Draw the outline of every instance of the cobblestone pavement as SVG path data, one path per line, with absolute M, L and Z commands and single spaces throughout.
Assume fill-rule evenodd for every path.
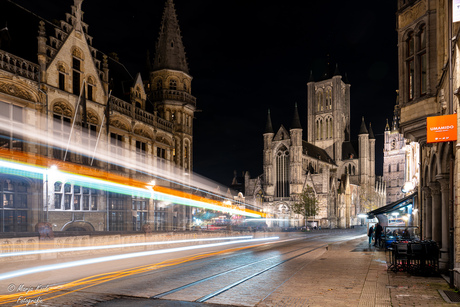
M 404 307 L 409 306 L 460 306 L 460 303 L 452 303 L 444 298 L 443 290 L 453 293 L 445 279 L 439 276 L 435 277 L 424 277 L 414 276 L 401 272 L 387 272 L 386 258 L 390 256 L 383 250 L 368 245 L 366 236 L 361 238 L 337 244 L 331 244 L 326 251 L 311 262 L 305 265 L 263 300 L 254 306 L 261 307 L 347 306 L 356 306 L 360 307 L 369 306 L 385 307 L 396 306 Z M 40 306 L 159 306 L 163 307 L 230 306 L 236 305 L 218 305 L 212 304 L 146 299 L 78 292 L 69 297 L 63 296 L 55 301 L 45 302 Z M 247 306 L 243 302 L 240 306 Z

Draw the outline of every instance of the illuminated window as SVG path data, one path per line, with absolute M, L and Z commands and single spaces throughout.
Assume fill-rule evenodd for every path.
M 0 130 L 0 148 L 6 149 L 23 150 L 23 143 L 20 136 L 15 133 L 17 131 L 21 131 L 23 124 L 23 108 L 0 101 L 0 119 L 4 122 Z
M 146 158 L 146 143 L 140 141 L 136 141 L 136 156 L 138 161 L 141 162 L 145 162 Z
M 422 25 L 416 30 L 408 34 L 404 44 L 405 52 L 406 85 L 407 87 L 407 99 L 410 101 L 416 98 L 427 94 L 428 84 L 428 59 L 426 49 L 427 44 L 426 40 L 427 36 L 426 26 Z
M 276 155 L 276 182 L 275 197 L 290 197 L 289 172 L 289 152 L 286 147 L 282 146 L 279 150 Z
M 53 134 L 55 139 L 63 142 L 67 142 L 69 138 L 70 134 L 71 124 L 71 118 L 62 114 L 55 113 L 53 116 Z M 65 149 L 57 148 L 53 148 L 53 157 L 57 159 L 64 159 L 65 153 Z
M 124 136 L 113 133 L 111 133 L 110 136 L 110 151 L 113 157 L 122 158 L 123 154 L 123 137 Z M 123 169 L 120 166 L 116 165 L 112 165 L 111 168 L 115 170 L 119 170 Z
M 418 50 L 419 66 L 420 89 L 420 94 L 421 96 L 426 94 L 427 92 L 427 64 L 426 43 L 426 29 L 424 24 L 420 29 L 419 36 L 419 46 Z
M 97 139 L 97 125 L 92 123 L 87 123 L 86 125 L 82 123 L 82 133 L 81 135 L 82 145 L 92 151 L 94 150 L 96 145 Z M 91 163 L 92 157 L 90 156 L 82 155 L 82 163 L 88 165 L 92 164 Z
M 28 212 L 27 207 L 28 195 L 27 191 L 28 185 L 19 179 L 12 178 L 0 180 L 0 203 L 0 232 L 25 232 L 29 230 L 27 228 L 28 224 Z
M 148 199 L 139 197 L 133 197 L 132 199 L 133 221 L 133 231 L 139 231 L 141 230 L 143 225 L 147 223 L 148 213 Z

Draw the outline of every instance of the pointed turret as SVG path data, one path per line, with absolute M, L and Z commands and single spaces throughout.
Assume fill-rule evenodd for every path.
M 170 69 L 182 71 L 188 74 L 189 72 L 188 64 L 186 58 L 178 21 L 173 2 L 172 0 L 167 0 L 165 6 L 158 40 L 156 45 L 156 49 L 153 66 L 153 70 Z
M 334 72 L 334 76 L 340 76 L 341 75 L 339 69 L 338 68 L 338 64 L 336 64 L 336 67 Z
M 360 126 L 359 134 L 368 134 L 368 131 L 365 124 L 364 119 L 364 115 L 362 118 L 361 128 Z
M 375 139 L 375 137 L 371 126 L 371 122 L 369 125 L 369 139 Z
M 388 119 L 387 117 L 386 122 L 385 131 L 390 131 L 389 122 L 388 124 Z
M 310 74 L 308 82 L 314 82 L 315 80 L 314 79 L 313 72 L 314 71 L 310 70 Z
M 295 103 L 295 107 L 293 119 L 291 125 L 290 129 L 302 129 L 300 122 L 299 116 L 298 112 L 297 103 Z
M 268 110 L 268 112 L 266 124 L 265 129 L 265 133 L 274 133 L 271 120 L 270 110 Z

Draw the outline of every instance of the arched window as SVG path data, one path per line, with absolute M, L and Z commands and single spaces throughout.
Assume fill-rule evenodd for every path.
M 333 130 L 333 125 L 332 121 L 333 121 L 331 117 L 329 120 L 329 138 L 332 139 L 333 132 L 332 128 Z
M 173 79 L 171 79 L 169 85 L 169 89 L 174 90 L 178 89 L 177 88 L 177 81 Z
M 323 99 L 324 101 L 323 93 L 322 91 L 318 91 L 317 96 L 317 111 L 323 111 Z
M 62 105 L 54 107 L 53 122 L 53 135 L 56 140 L 67 142 L 69 138 L 71 126 L 71 113 L 68 109 L 64 110 L 62 108 L 66 106 Z M 59 159 L 63 159 L 65 154 L 64 150 L 57 148 L 53 149 L 53 154 L 54 158 Z
M 73 90 L 73 94 L 78 95 L 80 95 L 81 75 L 81 59 L 77 57 L 77 53 L 76 55 L 75 52 L 72 58 L 72 80 Z
M 87 99 L 92 100 L 94 100 L 94 93 L 95 83 L 93 78 L 91 77 L 88 78 L 87 89 Z
M 276 186 L 275 193 L 276 191 L 275 197 L 289 197 L 290 193 L 289 188 L 289 152 L 286 147 L 282 146 L 278 151 L 276 155 Z
M 316 122 L 316 140 L 319 140 L 320 138 L 320 124 L 318 119 Z
M 163 80 L 159 79 L 156 84 L 157 88 L 157 90 L 161 90 L 162 88 L 162 81 Z
M 326 109 L 328 110 L 332 109 L 332 92 L 331 88 L 328 88 L 326 91 Z
M 427 64 L 426 43 L 426 29 L 425 25 L 420 26 L 419 37 L 419 43 L 417 57 L 418 55 L 420 65 L 419 69 L 420 83 L 420 94 L 421 96 L 426 94 L 427 92 Z
M 406 41 L 406 62 L 407 76 L 408 98 L 410 100 L 414 99 L 415 91 L 415 71 L 414 48 L 415 46 L 414 33 L 412 32 L 408 34 Z
M 323 140 L 324 138 L 323 123 L 322 119 L 321 121 L 320 119 L 320 139 Z
M 65 90 L 65 80 L 66 74 L 65 67 L 61 64 L 58 69 L 59 73 L 58 86 L 60 90 Z

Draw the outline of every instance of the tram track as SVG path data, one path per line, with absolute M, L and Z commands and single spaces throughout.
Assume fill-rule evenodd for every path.
M 231 289 L 235 288 L 254 278 L 267 272 L 281 265 L 300 257 L 319 249 L 327 247 L 330 244 L 335 244 L 346 240 L 343 239 L 339 239 L 328 243 L 324 243 L 318 246 L 312 247 L 311 246 L 298 248 L 297 249 L 288 251 L 277 256 L 271 257 L 242 265 L 238 267 L 206 277 L 176 288 L 151 296 L 150 299 L 161 299 L 167 296 L 187 289 L 200 284 L 208 282 L 215 278 L 224 276 L 226 275 L 251 266 L 268 261 L 275 258 L 279 258 L 280 255 L 284 255 L 308 248 L 308 250 L 296 255 L 277 262 L 244 277 L 208 294 L 202 296 L 197 299 L 193 300 L 193 302 L 203 303 L 224 293 Z M 297 271 L 290 275 L 288 279 L 297 273 Z M 308 265 L 306 263 L 302 266 Z
M 154 299 L 160 299 L 171 294 L 184 290 L 202 283 L 208 282 L 215 278 L 224 276 L 251 266 L 278 258 L 282 255 L 290 254 L 308 248 L 308 250 L 296 255 L 270 265 L 258 271 L 236 281 L 209 294 L 203 296 L 193 301 L 202 303 L 221 294 L 246 282 L 253 278 L 273 269 L 287 262 L 319 249 L 324 248 L 329 244 L 321 244 L 320 246 L 312 247 L 311 246 L 294 249 L 281 254 L 242 265 L 227 271 L 218 273 L 195 281 L 179 287 L 154 295 L 149 298 Z

